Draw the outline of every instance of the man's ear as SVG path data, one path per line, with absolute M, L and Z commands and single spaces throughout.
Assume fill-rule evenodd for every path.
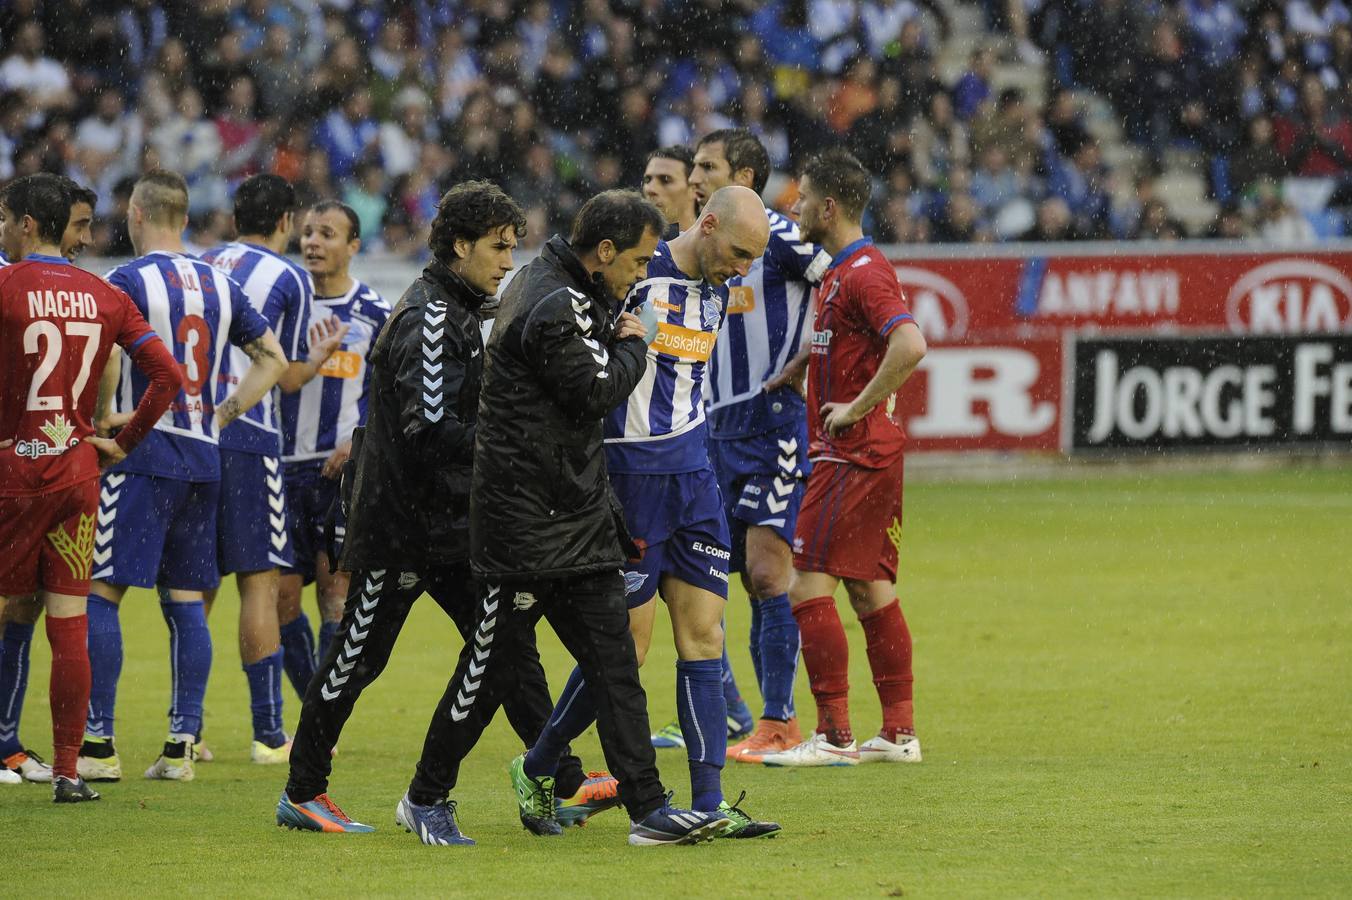
M 452 247 L 457 259 L 462 260 L 467 259 L 471 252 L 473 242 L 462 237 L 458 237 L 453 240 Z
M 597 256 L 602 263 L 608 265 L 613 261 L 617 254 L 614 242 L 609 239 L 604 239 L 597 245 Z
M 755 174 L 753 169 L 749 167 L 744 167 L 733 173 L 733 181 L 741 186 L 752 188 Z

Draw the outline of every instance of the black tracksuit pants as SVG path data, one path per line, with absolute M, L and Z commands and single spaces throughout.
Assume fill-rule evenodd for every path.
M 469 753 L 501 704 L 513 700 L 529 682 L 538 663 L 534 648 L 534 626 L 541 616 L 547 619 L 581 669 L 598 708 L 597 726 L 607 764 L 619 782 L 619 796 L 634 822 L 664 805 L 664 790 L 659 780 L 649 728 L 645 693 L 640 683 L 620 571 L 567 578 L 502 584 L 482 581 L 476 628 L 462 650 L 454 676 L 438 709 L 409 793 L 415 803 L 431 803 L 446 797 L 457 781 L 460 763 Z
M 450 617 L 467 643 L 475 626 L 476 588 L 467 564 L 430 568 L 423 572 L 376 569 L 353 572 L 340 633 L 331 645 L 306 692 L 290 756 L 290 773 L 286 791 L 294 802 L 305 802 L 326 791 L 332 766 L 331 752 L 361 692 L 381 674 L 414 601 L 426 591 Z M 551 714 L 553 705 L 532 633 L 517 647 L 519 676 L 504 705 L 510 723 L 527 748 L 533 744 Z M 558 797 L 574 795 L 586 777 L 577 758 L 570 755 L 561 765 L 557 778 Z M 449 701 L 444 697 L 429 727 L 426 744 L 430 750 L 444 742 L 445 719 L 438 713 Z

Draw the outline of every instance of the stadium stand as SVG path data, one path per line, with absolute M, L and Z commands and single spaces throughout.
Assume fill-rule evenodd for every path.
M 1291 242 L 1343 234 L 1352 161 L 1352 14 L 1343 0 L 770 0 L 124 0 L 10 1 L 0 12 L 0 180 L 41 170 L 66 173 L 100 192 L 96 256 L 129 255 L 123 216 L 134 176 L 155 163 L 183 172 L 191 184 L 193 245 L 211 246 L 226 238 L 231 187 L 252 173 L 269 170 L 295 181 L 302 201 L 338 196 L 360 212 L 368 251 L 418 256 L 440 192 L 463 177 L 494 178 L 529 209 L 532 243 L 559 229 L 590 192 L 638 183 L 648 150 L 742 123 L 762 137 L 780 174 L 770 184 L 771 202 L 788 206 L 795 167 L 822 147 L 844 141 L 878 174 L 869 223 L 882 239 L 898 242 L 1211 237 Z

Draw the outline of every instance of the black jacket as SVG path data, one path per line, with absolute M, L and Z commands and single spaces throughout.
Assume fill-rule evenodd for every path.
M 484 360 L 479 311 L 486 298 L 434 259 L 401 298 L 371 352 L 366 426 L 354 435 L 352 476 L 346 485 L 348 518 L 341 567 L 351 570 L 388 567 L 416 570 L 421 566 L 463 563 L 467 560 L 469 495 L 477 412 Z
M 628 397 L 644 371 L 646 346 L 638 337 L 615 341 L 614 332 L 620 304 L 590 277 L 566 241 L 557 236 L 508 284 L 487 349 L 489 360 L 479 408 L 471 505 L 471 561 L 476 574 L 484 577 L 549 579 L 616 569 L 637 553 L 608 482 L 602 444 L 604 416 Z

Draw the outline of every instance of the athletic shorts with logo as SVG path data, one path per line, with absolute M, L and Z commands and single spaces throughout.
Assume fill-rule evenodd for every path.
M 323 459 L 284 464 L 284 487 L 288 534 L 295 564 L 285 569 L 288 574 L 299 574 L 307 585 L 315 580 L 317 554 L 321 551 L 328 553 L 327 528 L 330 515 L 334 515 L 335 554 L 340 553 L 345 530 L 345 519 L 337 500 L 339 492 L 339 480 L 322 476 Z
M 103 475 L 98 500 L 98 519 L 93 558 L 93 578 L 115 585 L 151 588 L 157 585 L 172 589 L 196 591 L 215 589 L 220 580 L 217 568 L 216 529 L 220 482 L 196 482 L 130 472 L 110 471 Z
M 795 568 L 800 571 L 826 573 L 837 577 L 871 581 L 880 580 L 894 582 L 896 578 L 903 512 L 903 458 L 899 457 L 889 467 L 874 469 L 834 460 L 816 460 L 808 478 L 793 546 Z
M 807 475 L 811 467 L 806 458 L 807 438 L 806 422 L 801 422 L 764 434 L 724 439 L 710 438 L 709 443 L 710 456 L 724 501 L 724 513 L 730 531 L 731 549 L 730 570 L 740 572 L 745 570 L 745 543 L 747 528 L 751 526 L 769 527 L 787 544 L 792 545 Z
M 98 480 L 90 479 L 41 496 L 0 497 L 0 597 L 14 597 L 28 595 L 40 589 L 60 594 L 83 596 L 88 595 L 98 499 Z
M 643 550 L 642 558 L 626 566 L 624 573 L 627 606 L 631 609 L 646 603 L 656 594 L 662 576 L 667 574 L 726 599 L 728 583 L 729 540 L 720 491 L 712 467 L 678 474 L 612 474 L 609 479 L 624 510 L 630 534 Z
M 222 448 L 220 492 L 217 520 L 217 555 L 220 574 L 259 572 L 274 568 L 291 568 L 294 564 L 291 541 L 287 533 L 286 506 L 282 465 L 279 457 Z

